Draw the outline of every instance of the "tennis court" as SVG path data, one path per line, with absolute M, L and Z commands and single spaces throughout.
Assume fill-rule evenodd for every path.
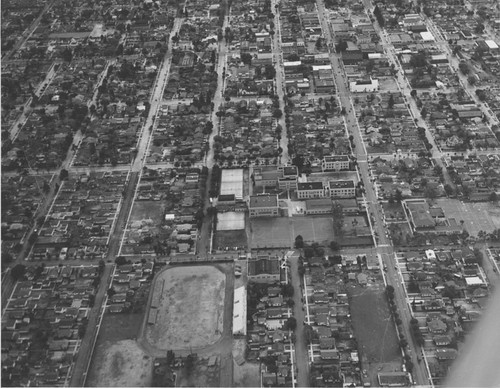
M 241 212 L 227 212 L 223 213 L 217 213 L 217 231 L 238 230 L 245 229 L 245 213 Z
M 221 173 L 221 180 L 220 195 L 225 195 L 234 194 L 236 199 L 243 199 L 243 169 L 223 169 Z

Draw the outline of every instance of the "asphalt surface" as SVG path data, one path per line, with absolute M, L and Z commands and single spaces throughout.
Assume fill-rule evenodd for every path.
M 296 339 L 294 346 L 295 350 L 295 359 L 297 367 L 297 387 L 306 387 L 310 386 L 310 366 L 308 350 L 304 333 L 304 324 L 306 317 L 305 309 L 302 297 L 303 295 L 303 283 L 298 272 L 298 262 L 299 254 L 295 252 L 289 259 L 290 267 L 291 283 L 294 288 L 294 293 L 293 297 L 294 305 L 293 315 L 297 321 L 297 327 L 295 331 Z

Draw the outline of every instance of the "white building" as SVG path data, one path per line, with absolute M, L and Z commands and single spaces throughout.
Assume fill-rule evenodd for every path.
M 350 90 L 351 92 L 356 93 L 368 92 L 369 93 L 374 92 L 379 90 L 379 84 L 378 79 L 374 79 L 370 78 L 369 80 L 364 80 L 366 79 L 354 81 L 349 83 Z
M 247 321 L 247 294 L 245 286 L 238 287 L 234 291 L 233 314 L 233 335 L 240 335 L 245 336 L 247 332 L 246 319 Z

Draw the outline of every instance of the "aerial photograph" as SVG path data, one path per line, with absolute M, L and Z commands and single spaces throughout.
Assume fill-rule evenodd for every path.
M 1 387 L 400 387 L 500 386 L 500 295 L 493 295 L 500 290 L 500 0 L 1 0 Z

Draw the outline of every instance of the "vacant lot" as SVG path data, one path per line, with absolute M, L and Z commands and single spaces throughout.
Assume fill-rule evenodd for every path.
M 144 358 L 145 356 L 137 346 L 134 340 L 136 337 L 143 319 L 143 314 L 105 314 L 102 322 L 87 381 L 87 386 L 146 386 L 151 383 L 150 366 L 151 360 Z
M 243 250 L 247 248 L 247 239 L 246 230 L 235 230 L 231 231 L 218 231 L 214 234 L 216 235 L 214 248 L 218 250 L 225 250 L 226 246 L 230 250 L 234 250 L 235 246 L 239 250 Z
M 146 325 L 145 337 L 151 346 L 157 349 L 166 350 L 170 349 L 183 350 L 207 346 L 217 341 L 221 336 L 223 329 L 224 303 L 225 297 L 225 274 L 212 266 L 196 266 L 192 267 L 179 267 L 169 268 L 159 274 L 155 281 L 154 288 L 163 287 L 159 301 L 156 323 Z
M 296 235 L 301 235 L 306 243 L 319 242 L 317 243 L 327 245 L 334 239 L 333 226 L 333 222 L 331 217 L 316 217 L 297 217 L 275 218 L 260 218 L 251 220 L 251 229 L 252 239 L 251 248 L 288 248 L 293 247 Z
M 400 360 L 400 354 L 398 340 L 395 328 L 385 299 L 383 285 L 377 285 L 365 287 L 357 285 L 353 285 L 348 288 L 348 292 L 355 335 L 363 362 L 362 367 L 367 370 L 372 379 L 370 380 L 372 384 L 376 383 L 376 374 L 378 369 L 386 371 L 392 370 Z
M 437 206 L 442 207 L 447 218 L 454 217 L 457 222 L 464 221 L 463 225 L 470 235 L 476 236 L 479 231 L 491 232 L 495 229 L 500 227 L 500 206 L 492 203 L 465 203 L 455 199 L 441 199 L 436 201 Z
M 130 218 L 130 222 L 138 221 L 146 219 L 152 219 L 157 226 L 160 222 L 161 223 L 165 206 L 164 201 L 135 201 L 134 203 L 132 212 Z

